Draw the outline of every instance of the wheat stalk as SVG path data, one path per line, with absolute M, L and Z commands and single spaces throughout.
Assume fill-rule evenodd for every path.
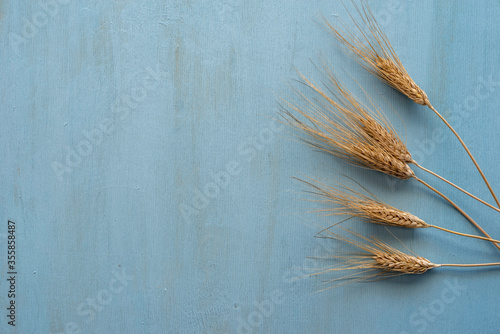
M 351 13 L 349 13 L 355 27 L 354 29 L 350 28 L 341 20 L 339 20 L 339 25 L 334 25 L 329 22 L 323 16 L 323 19 L 330 32 L 349 52 L 353 59 L 359 63 L 368 71 L 395 89 L 405 95 L 415 103 L 426 106 L 432 110 L 445 124 L 449 128 L 459 141 L 478 171 L 497 205 L 500 209 L 500 202 L 483 172 L 474 157 L 465 143 L 456 131 L 438 111 L 432 106 L 427 95 L 415 82 L 408 73 L 398 57 L 386 35 L 380 27 L 368 5 L 365 0 L 360 0 L 361 6 L 358 6 L 354 0 L 351 0 L 359 19 L 355 19 Z M 443 180 L 489 207 L 495 208 L 488 203 L 467 192 L 445 179 L 440 177 Z
M 404 143 L 386 118 L 381 110 L 370 100 L 373 111 L 367 111 L 365 107 L 357 101 L 355 97 L 348 91 L 343 86 L 338 80 L 333 72 L 324 61 L 322 68 L 328 77 L 331 88 L 327 89 L 337 98 L 346 101 L 351 105 L 355 106 L 356 112 L 351 117 L 356 119 L 356 121 L 361 127 L 364 132 L 374 141 L 384 147 L 388 148 L 388 152 L 399 160 L 408 164 L 411 163 L 452 186 L 476 200 L 500 213 L 500 209 L 493 206 L 485 201 L 465 190 L 438 174 L 422 166 L 415 161 Z M 301 78 L 317 93 L 328 100 L 331 98 L 302 75 Z M 365 91 L 365 95 L 368 96 Z

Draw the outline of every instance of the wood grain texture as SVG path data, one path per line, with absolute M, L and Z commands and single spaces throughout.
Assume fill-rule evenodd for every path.
M 295 67 L 318 82 L 322 76 L 310 61 L 322 54 L 340 71 L 339 76 L 360 96 L 360 90 L 349 76 L 355 77 L 384 109 L 417 161 L 485 199 L 492 201 L 484 184 L 454 137 L 428 109 L 415 105 L 368 74 L 338 50 L 334 39 L 317 23 L 320 11 L 329 19 L 348 18 L 340 1 L 159 1 L 81 1 L 59 0 L 26 1 L 0 0 L 0 105 L 1 109 L 0 184 L 0 333 L 496 333 L 500 324 L 500 305 L 496 295 L 499 270 L 461 270 L 440 268 L 424 275 L 356 285 L 315 294 L 329 277 L 293 279 L 319 263 L 307 258 L 345 249 L 344 245 L 313 238 L 317 230 L 306 222 L 329 223 L 311 214 L 296 215 L 315 207 L 292 176 L 306 175 L 325 181 L 342 180 L 341 173 L 354 178 L 389 204 L 413 213 L 430 223 L 466 233 L 477 233 L 458 213 L 415 181 L 396 181 L 383 175 L 353 167 L 304 146 L 276 121 L 277 96 L 289 96 L 288 81 L 297 78 Z M 500 81 L 498 1 L 368 1 L 409 73 L 468 144 L 495 189 L 500 189 L 498 115 Z M 436 263 L 498 262 L 499 252 L 485 241 L 469 240 L 436 231 L 393 231 L 412 251 Z M 17 324 L 14 329 L 6 323 L 7 287 L 6 247 L 8 218 L 17 222 Z M 494 237 L 500 237 L 499 215 L 423 173 L 418 174 L 454 199 Z M 376 235 L 396 246 L 398 242 L 381 227 L 349 224 L 345 226 Z

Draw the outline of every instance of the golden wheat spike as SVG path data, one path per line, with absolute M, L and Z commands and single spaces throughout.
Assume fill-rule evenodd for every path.
M 328 274 L 332 274 L 340 272 L 341 276 L 328 280 L 325 284 L 335 283 L 324 290 L 341 286 L 347 284 L 358 282 L 369 282 L 406 274 L 422 274 L 432 269 L 440 266 L 423 257 L 406 254 L 392 247 L 373 236 L 368 238 L 350 230 L 342 228 L 345 231 L 361 240 L 352 239 L 335 233 L 328 229 L 323 231 L 328 234 L 319 237 L 341 241 L 352 245 L 360 250 L 361 252 L 352 253 L 322 257 L 323 260 L 334 260 L 336 264 L 329 267 L 317 269 L 311 276 Z
M 384 252 L 378 252 L 372 257 L 376 264 L 373 266 L 378 266 L 379 269 L 387 271 L 400 272 L 404 274 L 422 274 L 431 269 L 437 266 L 431 262 L 427 259 L 423 257 L 418 257 L 405 254 L 392 253 Z
M 425 105 L 429 105 L 429 100 L 426 94 L 414 81 L 408 73 L 395 52 L 387 37 L 378 24 L 366 2 L 361 1 L 361 7 L 357 5 L 355 1 L 351 1 L 358 15 L 359 19 L 350 14 L 350 16 L 354 24 L 354 28 L 349 28 L 346 24 L 339 20 L 339 25 L 335 25 L 329 22 L 324 17 L 323 19 L 330 33 L 346 48 L 353 59 L 359 63 L 367 70 L 391 86 L 405 95 L 417 104 Z
M 491 238 L 468 234 L 455 231 L 435 225 L 426 223 L 424 220 L 408 212 L 395 208 L 380 200 L 360 185 L 353 181 L 368 194 L 364 194 L 344 185 L 337 188 L 330 186 L 312 179 L 306 180 L 295 178 L 309 186 L 312 190 L 308 192 L 316 196 L 318 202 L 328 204 L 327 208 L 315 210 L 315 212 L 320 212 L 327 216 L 332 215 L 344 215 L 360 218 L 367 222 L 390 226 L 406 228 L 433 228 L 453 234 L 487 241 L 495 243 L 499 243 L 500 241 Z

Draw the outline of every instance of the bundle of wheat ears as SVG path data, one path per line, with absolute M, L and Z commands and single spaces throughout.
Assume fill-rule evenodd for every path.
M 310 146 L 345 160 L 349 163 L 384 173 L 403 180 L 416 180 L 443 198 L 458 211 L 485 236 L 479 236 L 458 232 L 425 222 L 416 216 L 388 205 L 367 191 L 361 192 L 344 185 L 329 186 L 311 179 L 302 181 L 308 186 L 316 201 L 326 204 L 326 208 L 317 211 L 325 215 L 342 215 L 359 218 L 366 222 L 406 228 L 432 228 L 465 237 L 477 238 L 490 242 L 500 250 L 500 241 L 494 239 L 474 220 L 448 197 L 418 177 L 413 170 L 413 166 L 438 178 L 492 209 L 500 212 L 500 204 L 491 186 L 470 151 L 455 130 L 431 104 L 427 95 L 414 81 L 405 69 L 365 1 L 361 0 L 359 5 L 352 0 L 353 11 L 349 14 L 351 21 L 350 25 L 340 20 L 334 24 L 323 18 L 325 27 L 340 43 L 344 51 L 371 73 L 416 103 L 430 108 L 446 125 L 460 142 L 480 174 L 498 207 L 494 206 L 461 188 L 443 177 L 422 166 L 412 158 L 411 154 L 379 107 L 364 93 L 369 101 L 368 105 L 361 103 L 340 81 L 325 60 L 319 67 L 327 79 L 322 85 L 314 83 L 299 72 L 301 86 L 292 88 L 297 100 L 293 102 L 283 101 L 280 113 L 285 122 L 300 133 L 299 137 Z M 500 263 L 451 264 L 435 264 L 422 257 L 401 252 L 374 237 L 367 238 L 348 229 L 340 228 L 361 241 L 357 241 L 333 232 L 332 226 L 322 230 L 320 236 L 346 242 L 365 252 L 348 255 L 334 255 L 327 258 L 341 260 L 341 265 L 320 269 L 312 275 L 335 272 L 353 272 L 329 281 L 333 287 L 357 281 L 369 281 L 404 274 L 421 274 L 435 268 L 447 266 L 468 267 L 498 266 Z

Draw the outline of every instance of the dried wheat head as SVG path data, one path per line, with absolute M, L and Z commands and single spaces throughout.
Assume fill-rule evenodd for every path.
M 380 27 L 375 18 L 366 1 L 360 0 L 362 6 L 358 6 L 354 0 L 352 2 L 356 13 L 359 18 L 355 18 L 350 12 L 349 14 L 355 27 L 349 27 L 340 19 L 337 25 L 328 22 L 325 17 L 323 19 L 329 31 L 339 42 L 345 46 L 351 56 L 367 70 L 397 90 L 405 95 L 417 104 L 426 105 L 430 104 L 426 94 L 414 81 L 410 76 L 399 59 L 388 39 L 386 35 Z

